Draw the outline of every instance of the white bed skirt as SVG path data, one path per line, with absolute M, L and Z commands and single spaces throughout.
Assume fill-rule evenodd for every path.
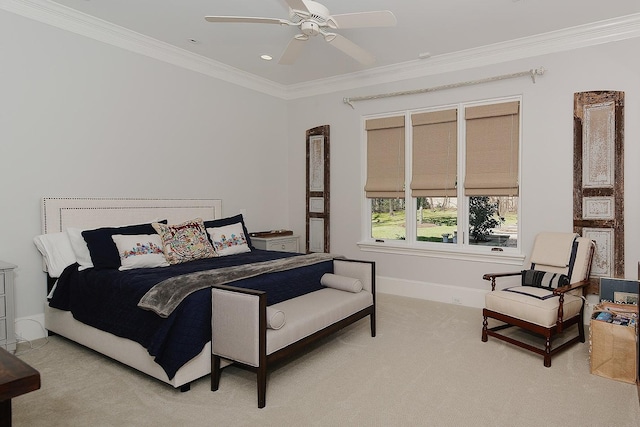
M 155 362 L 144 347 L 134 341 L 119 337 L 112 334 L 87 325 L 74 319 L 71 312 L 52 308 L 47 305 L 45 307 L 45 328 L 50 331 L 83 345 L 168 384 L 174 387 L 178 388 L 211 373 L 211 342 L 208 342 L 200 353 L 178 370 L 173 379 L 169 379 L 162 367 Z

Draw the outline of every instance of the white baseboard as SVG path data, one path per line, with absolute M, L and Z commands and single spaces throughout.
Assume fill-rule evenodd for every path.
M 44 327 L 44 313 L 18 318 L 15 321 L 15 328 L 16 338 L 19 340 L 27 340 L 29 341 L 46 337 L 46 331 Z
M 388 277 L 384 277 L 376 276 L 376 291 L 382 293 L 447 303 L 479 308 L 483 308 L 485 297 L 487 290 L 480 290 L 464 287 L 424 282 L 406 280 Z

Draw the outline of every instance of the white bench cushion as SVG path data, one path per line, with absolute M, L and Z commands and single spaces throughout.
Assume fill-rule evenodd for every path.
M 525 287 L 517 286 L 503 290 L 488 292 L 485 297 L 485 307 L 490 310 L 546 327 L 550 327 L 557 323 L 557 312 L 559 304 L 559 297 L 552 295 L 552 291 L 547 289 L 527 286 Z M 582 302 L 581 298 L 570 294 L 565 294 L 563 309 L 563 318 L 568 319 L 579 313 L 582 306 Z
M 284 311 L 286 318 L 286 324 L 283 328 L 276 330 L 271 329 L 267 330 L 267 355 L 316 332 L 341 320 L 373 304 L 373 295 L 365 290 L 358 293 L 347 292 L 330 288 L 326 288 L 272 305 L 270 308 Z

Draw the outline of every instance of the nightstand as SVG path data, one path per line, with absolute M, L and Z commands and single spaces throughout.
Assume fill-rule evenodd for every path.
M 293 235 L 285 235 L 287 236 L 265 237 L 251 237 L 251 242 L 256 249 L 285 252 L 299 252 L 299 236 Z
M 18 266 L 0 261 L 0 347 L 4 348 L 10 352 L 14 352 L 16 348 L 16 342 L 14 328 L 15 319 L 14 308 L 14 270 Z

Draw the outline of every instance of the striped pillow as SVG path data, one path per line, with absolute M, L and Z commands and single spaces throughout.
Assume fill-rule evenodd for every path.
M 567 275 L 556 273 L 547 272 L 539 270 L 522 270 L 522 286 L 529 286 L 553 289 L 567 285 L 570 283 Z

